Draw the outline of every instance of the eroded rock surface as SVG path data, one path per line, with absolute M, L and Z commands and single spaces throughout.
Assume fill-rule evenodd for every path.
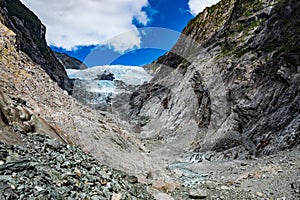
M 52 51 L 48 46 L 45 39 L 46 28 L 41 22 L 35 14 L 28 9 L 18 0 L 0 0 L 1 12 L 0 10 L 1 18 L 0 16 L 1 22 L 16 34 L 16 40 L 15 44 L 17 48 L 27 54 L 32 60 L 34 62 L 40 65 L 43 70 L 50 76 L 52 80 L 56 81 L 60 87 L 70 92 L 72 91 L 72 84 L 69 79 L 63 67 L 57 59 Z
M 210 8 L 206 9 L 188 24 L 179 40 L 170 52 L 160 58 L 153 64 L 146 67 L 156 75 L 150 84 L 145 85 L 132 95 L 130 104 L 131 110 L 130 114 L 131 122 L 137 126 L 141 136 L 148 144 L 148 148 L 155 151 L 160 148 L 175 151 L 180 150 L 203 152 L 211 151 L 215 152 L 215 159 L 249 158 L 253 156 L 268 155 L 287 149 L 292 148 L 299 144 L 300 128 L 299 116 L 300 106 L 299 90 L 300 86 L 299 63 L 299 20 L 300 4 L 296 1 L 276 1 L 270 0 L 236 1 L 224 0 Z M 156 139 L 162 143 L 154 142 Z

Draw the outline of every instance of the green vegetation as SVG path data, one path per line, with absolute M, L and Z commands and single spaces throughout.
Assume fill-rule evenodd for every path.
M 244 31 L 245 27 L 245 24 L 242 23 L 238 23 L 237 26 L 236 31 L 239 33 L 243 31 Z
M 208 13 L 212 14 L 213 13 L 221 7 L 221 5 L 222 4 L 218 3 L 211 6 L 212 7 L 207 8 Z
M 231 54 L 239 57 L 249 51 L 249 47 L 245 43 L 249 38 L 250 34 L 254 34 L 250 31 L 265 23 L 267 21 L 264 19 L 259 19 L 253 20 L 254 18 L 252 17 L 255 13 L 264 8 L 263 0 L 251 0 L 249 1 L 241 1 L 238 6 L 239 14 L 235 16 L 231 22 L 231 24 L 224 33 L 221 37 L 226 38 L 226 42 L 222 46 L 222 51 L 220 55 L 223 56 Z M 229 34 L 232 37 L 228 38 Z
M 260 0 L 255 1 L 252 5 L 253 11 L 257 12 L 258 11 L 262 9 L 263 9 L 263 2 Z
M 260 25 L 266 21 L 264 20 L 259 19 L 259 20 L 254 21 L 247 26 L 247 29 L 248 31 L 253 29 L 259 26 Z

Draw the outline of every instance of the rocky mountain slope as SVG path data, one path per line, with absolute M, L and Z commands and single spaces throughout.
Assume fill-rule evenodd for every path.
M 299 20 L 300 3 L 294 0 L 223 0 L 218 4 L 206 9 L 190 22 L 172 50 L 147 68 L 154 76 L 151 82 L 143 85 L 131 95 L 129 104 L 123 101 L 117 105 L 112 104 L 112 113 L 98 110 L 80 103 L 60 87 L 69 88 L 65 70 L 45 43 L 44 28 L 36 16 L 16 0 L 0 0 L 1 5 L 0 26 L 0 139 L 0 198 L 45 198 L 130 199 L 197 199 L 201 198 L 214 199 L 298 199 L 300 187 L 299 180 L 300 170 L 299 155 L 299 55 Z M 123 169 L 126 173 L 109 168 Z M 85 153 L 91 154 L 97 161 Z
M 64 53 L 54 52 L 54 53 L 56 57 L 59 61 L 64 67 L 66 69 L 76 69 L 81 70 L 89 68 L 83 63 L 79 60 Z
M 51 78 L 41 65 L 33 61 L 28 54 L 19 49 L 18 45 L 17 34 L 5 25 L 0 22 L 0 43 L 1 55 L 0 64 L 1 70 L 0 72 L 1 102 L 0 106 L 3 131 L 4 142 L 10 142 L 10 133 L 18 133 L 37 132 L 44 133 L 51 136 L 57 135 L 57 139 L 62 137 L 68 143 L 74 143 L 78 146 L 81 146 L 84 150 L 92 153 L 106 164 L 113 163 L 114 167 L 125 167 L 132 170 L 132 163 L 123 164 L 122 160 L 126 161 L 128 152 L 133 152 L 132 159 L 143 160 L 141 153 L 145 151 L 144 148 L 138 140 L 118 123 L 119 119 L 116 118 L 109 113 L 99 111 L 83 105 L 60 88 L 58 83 L 52 80 Z M 36 118 L 45 124 L 45 127 L 40 123 L 35 124 Z M 41 131 L 42 128 L 49 131 Z M 18 141 L 17 136 L 14 141 Z M 48 56 L 53 56 L 53 53 Z
M 40 45 L 38 40 L 31 39 L 36 34 L 43 30 L 43 26 L 39 26 L 37 30 L 30 29 L 25 25 L 19 25 L 17 29 L 10 28 L 17 26 L 20 21 L 14 21 L 18 18 L 10 16 L 7 12 L 7 5 L 16 1 L 1 1 L 0 30 L 0 107 L 0 139 L 3 143 L 15 145 L 14 147 L 23 149 L 30 134 L 38 134 L 47 135 L 56 140 L 66 144 L 73 145 L 82 149 L 85 153 L 90 153 L 101 162 L 112 167 L 125 170 L 134 174 L 136 165 L 143 165 L 144 155 L 145 149 L 138 139 L 120 126 L 117 119 L 108 113 L 95 110 L 83 105 L 71 96 L 65 91 L 60 88 L 66 84 L 64 77 L 66 73 L 64 69 L 51 52 L 47 55 L 49 59 L 55 61 L 51 65 L 47 65 L 41 52 L 36 48 Z M 2 168 L 7 177 L 0 177 L 0 188 L 7 187 L 7 178 L 11 181 L 11 176 L 9 168 Z M 19 17 L 25 12 L 25 19 L 21 18 L 21 22 L 26 20 L 28 12 L 33 15 L 28 9 L 22 6 L 22 9 L 18 11 Z M 14 168 L 13 164 L 4 157 L 1 160 L 1 166 L 11 166 Z M 28 49 L 21 49 L 22 45 L 27 45 L 30 44 L 34 47 L 31 53 L 27 53 Z M 34 53 L 40 54 L 41 61 L 35 61 Z M 41 179 L 32 185 L 33 187 L 41 185 Z M 44 34 L 41 34 L 41 41 L 45 41 Z M 7 148 L 7 146 L 1 146 L 1 152 Z M 130 160 L 126 155 L 131 151 Z M 26 173 L 22 170 L 15 173 Z M 40 145 L 35 149 L 38 153 Z M 35 176 L 41 176 L 40 171 Z M 27 36 L 21 33 L 23 32 L 31 36 Z M 53 80 L 57 76 L 57 82 Z M 45 153 L 39 156 L 47 156 Z M 19 6 L 21 2 L 16 2 Z M 30 168 L 30 170 L 35 170 L 35 168 Z
M 28 9 L 18 0 L 0 0 L 1 12 L 1 22 L 11 30 L 15 32 L 16 36 L 16 44 L 17 48 L 27 54 L 33 61 L 41 66 L 45 70 L 52 80 L 56 81 L 61 88 L 63 88 L 69 92 L 71 92 L 72 88 L 72 84 L 69 80 L 65 71 L 62 66 L 55 57 L 53 53 L 48 46 L 46 42 L 45 37 L 46 28 L 37 17 L 37 16 Z
M 132 123 L 136 124 L 144 141 L 148 143 L 147 147 L 156 151 L 189 151 L 200 152 L 211 159 L 226 159 L 249 158 L 255 156 L 268 155 L 297 146 L 300 140 L 300 99 L 299 95 L 300 77 L 299 73 L 300 13 L 300 2 L 289 0 L 251 0 L 247 1 L 231 0 L 223 0 L 217 4 L 206 9 L 194 19 L 190 21 L 177 43 L 170 52 L 158 59 L 154 64 L 146 67 L 156 75 L 151 84 L 146 84 L 133 94 L 130 104 L 131 108 L 130 118 Z

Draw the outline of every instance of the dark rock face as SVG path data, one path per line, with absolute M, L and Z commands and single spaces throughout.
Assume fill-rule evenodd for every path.
M 79 60 L 64 53 L 54 52 L 54 53 L 56 57 L 64 67 L 66 69 L 74 69 L 81 70 L 89 68 L 83 63 Z
M 141 134 L 151 136 L 158 135 L 168 144 L 171 138 L 180 138 L 184 132 L 189 132 L 192 149 L 204 152 L 208 151 L 223 152 L 224 158 L 241 158 L 245 156 L 244 152 L 251 155 L 268 155 L 286 149 L 295 147 L 300 142 L 300 98 L 299 94 L 300 78 L 299 70 L 300 18 L 300 2 L 289 0 L 264 1 L 252 0 L 247 1 L 231 0 L 224 0 L 214 6 L 206 9 L 195 18 L 191 20 L 176 44 L 171 51 L 147 68 L 153 70 L 159 68 L 158 72 L 152 81 L 152 85 L 146 85 L 141 87 L 138 93 L 133 94 L 131 104 L 131 122 L 142 121 Z M 155 90 L 155 86 L 159 84 L 166 88 L 169 92 Z M 166 124 L 155 128 L 154 124 Z M 187 143 L 186 148 L 191 148 Z
M 17 44 L 17 48 L 26 53 L 33 61 L 41 66 L 45 70 L 52 80 L 56 81 L 60 87 L 71 93 L 72 86 L 63 67 L 57 59 L 51 49 L 47 45 L 45 40 L 45 36 L 46 28 L 37 17 L 37 16 L 28 9 L 18 0 L 0 0 L 1 12 L 1 20 L 9 29 L 13 30 L 16 34 Z
M 102 75 L 97 75 L 97 78 L 93 80 L 104 80 L 113 81 L 115 79 L 114 74 L 105 72 L 106 73 L 100 74 Z

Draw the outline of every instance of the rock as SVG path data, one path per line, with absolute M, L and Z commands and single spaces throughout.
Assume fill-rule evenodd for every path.
M 102 200 L 109 199 L 113 199 L 117 200 L 129 195 L 137 199 L 153 199 L 152 195 L 147 192 L 147 186 L 137 182 L 137 177 L 127 175 L 121 172 L 102 165 L 78 149 L 65 144 L 60 143 L 57 141 L 52 141 L 49 137 L 34 133 L 28 133 L 27 135 L 23 135 L 26 148 L 0 143 L 0 152 L 4 152 L 5 148 L 9 150 L 9 155 L 18 154 L 18 160 L 8 161 L 0 166 L 0 178 L 1 182 L 6 183 L 8 189 L 15 192 L 6 194 L 13 195 L 13 199 L 19 199 L 21 196 L 29 199 L 33 197 L 36 199 L 65 199 L 69 198 L 78 199 L 98 199 Z M 59 148 L 50 148 L 49 144 L 54 144 Z M 2 189 L 0 183 L 0 191 L 4 191 Z M 68 162 L 68 165 L 64 164 Z
M 58 141 L 52 140 L 48 140 L 46 143 L 47 146 L 54 149 L 58 149 L 60 147 L 60 143 Z
M 122 194 L 120 193 L 113 193 L 111 200 L 121 200 L 122 198 Z
M 28 169 L 32 167 L 29 160 L 17 160 L 19 161 L 14 161 L 6 163 L 2 165 L 0 165 L 0 174 L 5 173 L 6 170 L 10 170 L 16 172 L 22 171 Z
M 72 142 L 66 134 L 64 133 L 59 129 L 53 126 L 45 120 L 34 114 L 24 105 L 21 105 L 15 106 L 12 98 L 8 97 L 1 89 L 0 92 L 0 113 L 7 125 L 13 126 L 14 128 L 20 132 L 26 133 L 31 132 L 37 132 L 42 133 L 46 135 L 49 135 L 63 142 L 72 144 Z M 54 142 L 51 142 L 53 143 L 48 145 L 53 146 L 55 146 Z
M 265 196 L 264 195 L 264 194 L 260 192 L 256 192 L 256 196 L 261 197 Z
M 138 178 L 135 176 L 127 176 L 126 179 L 128 182 L 133 184 L 138 183 Z
M 299 63 L 298 44 L 300 37 L 297 32 L 300 22 L 300 17 L 291 19 L 288 15 L 296 16 L 299 11 L 299 5 L 286 0 L 271 7 L 271 1 L 265 1 L 258 6 L 252 1 L 221 1 L 210 8 L 206 9 L 195 18 L 189 22 L 175 45 L 170 51 L 146 67 L 153 71 L 158 70 L 151 82 L 143 85 L 132 95 L 129 103 L 130 107 L 130 121 L 137 125 L 140 135 L 146 135 L 150 138 L 149 145 L 155 143 L 155 139 L 163 143 L 162 148 L 171 148 L 178 143 L 182 144 L 178 148 L 199 152 L 222 152 L 223 160 L 234 159 L 244 159 L 253 155 L 260 156 L 273 154 L 282 150 L 296 147 L 299 142 L 300 117 L 299 112 L 299 89 L 300 82 L 298 69 Z M 294 64 L 290 65 L 290 59 L 294 60 Z M 196 133 L 193 137 L 186 133 Z M 201 162 L 202 158 L 192 162 Z M 284 15 L 284 10 L 291 14 Z M 212 155 L 211 160 L 218 159 Z
M 35 186 L 35 188 L 37 191 L 38 192 L 44 191 L 45 189 L 44 188 L 39 186 Z
M 104 74 L 98 75 L 97 74 L 97 78 L 93 80 L 104 80 L 113 81 L 115 79 L 114 74 L 105 72 Z
M 79 60 L 64 53 L 56 52 L 54 52 L 54 54 L 59 61 L 64 67 L 66 69 L 72 69 L 83 70 L 89 68 L 86 65 Z
M 189 198 L 194 199 L 205 199 L 208 195 L 207 191 L 206 191 L 202 189 L 191 189 L 189 192 Z
M 77 168 L 75 168 L 74 172 L 77 177 L 81 177 L 81 173 L 79 169 Z
M 92 195 L 91 200 L 105 200 L 105 198 L 100 196 L 93 196 Z
M 229 190 L 231 189 L 227 186 L 223 185 L 219 188 L 222 190 Z
M 51 78 L 53 80 L 58 83 L 59 86 L 69 92 L 72 90 L 72 86 L 65 71 L 63 67 L 57 59 L 52 51 L 48 46 L 45 39 L 46 28 L 41 22 L 35 14 L 33 13 L 19 1 L 1 0 L 1 15 L 3 16 L 4 24 L 16 33 L 17 44 L 19 49 L 27 54 L 35 63 L 40 64 L 47 73 Z M 16 12 L 17 9 L 20 12 Z

